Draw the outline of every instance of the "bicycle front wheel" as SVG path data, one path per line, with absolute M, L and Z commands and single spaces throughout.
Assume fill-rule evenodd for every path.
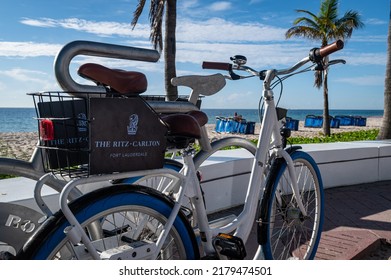
M 314 259 L 321 235 L 323 220 L 323 189 L 322 182 L 319 170 L 314 160 L 306 153 L 300 151 L 296 151 L 291 154 L 293 162 L 299 189 L 300 196 L 307 214 L 304 216 L 299 209 L 296 197 L 293 195 L 291 185 L 292 181 L 288 171 L 287 164 L 284 159 L 277 159 L 273 164 L 267 179 L 265 190 L 261 205 L 260 223 L 258 236 L 266 259 Z
M 157 241 L 172 210 L 173 202 L 162 194 L 150 188 L 132 185 L 117 185 L 113 187 L 104 188 L 87 194 L 71 203 L 70 208 L 93 242 L 94 246 L 101 255 L 110 255 L 122 246 L 129 246 L 134 248 Z M 69 224 L 62 213 L 58 212 L 47 220 L 24 247 L 17 257 L 21 259 L 89 259 L 90 256 L 82 243 L 72 244 L 64 232 Z M 194 234 L 183 213 L 180 211 L 157 258 L 166 260 L 179 259 L 195 259 L 199 258 L 198 248 Z M 133 252 L 134 259 L 140 257 Z

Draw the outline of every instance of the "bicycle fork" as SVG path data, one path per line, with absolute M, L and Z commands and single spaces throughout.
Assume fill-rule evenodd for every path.
M 292 159 L 290 155 L 285 150 L 281 150 L 280 153 L 286 162 L 290 179 L 291 179 L 291 188 L 294 196 L 297 202 L 299 208 L 303 216 L 305 217 L 307 216 L 307 212 L 305 208 L 302 200 L 300 194 L 300 192 L 298 184 L 298 180 L 295 169 L 293 160 Z

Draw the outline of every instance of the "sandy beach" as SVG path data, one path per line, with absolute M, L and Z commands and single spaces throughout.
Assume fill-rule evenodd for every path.
M 0 133 L 0 156 L 5 157 L 22 159 L 27 160 L 31 157 L 35 146 L 37 142 L 38 132 L 27 132 L 25 133 Z M 381 118 L 367 118 L 367 122 L 365 127 L 353 126 L 343 126 L 339 128 L 332 129 L 332 133 L 335 133 L 348 131 L 367 130 L 381 127 Z M 292 131 L 292 137 L 296 137 L 300 136 L 305 137 L 311 137 L 320 136 L 323 130 L 319 128 L 310 128 L 304 127 L 304 121 L 299 121 L 299 131 Z M 225 137 L 227 133 L 216 133 L 214 124 L 207 124 L 207 127 L 210 139 L 213 139 Z M 257 139 L 259 134 L 260 125 L 256 123 L 254 134 L 250 134 L 246 135 L 242 134 L 237 135 L 250 139 Z
M 37 143 L 38 136 L 38 132 L 16 132 L 14 133 L 9 132 L 5 133 L 0 133 L 0 156 L 5 157 L 21 159 L 28 160 L 31 156 Z

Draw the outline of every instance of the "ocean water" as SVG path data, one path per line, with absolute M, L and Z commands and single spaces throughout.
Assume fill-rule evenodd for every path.
M 37 126 L 36 113 L 34 108 L 0 108 L 0 132 L 33 132 L 37 131 Z M 250 109 L 202 109 L 208 116 L 209 120 L 209 124 L 214 124 L 216 121 L 216 117 L 233 117 L 235 112 L 248 121 L 259 122 L 259 117 L 258 110 Z M 330 110 L 330 116 L 345 115 L 367 117 L 381 117 L 383 114 L 383 110 Z M 287 114 L 289 117 L 303 121 L 305 120 L 306 115 L 322 115 L 322 110 L 300 109 L 302 110 L 289 110 Z
M 0 132 L 33 132 L 37 131 L 38 127 L 36 118 L 35 120 L 36 112 L 34 108 L 0 108 Z

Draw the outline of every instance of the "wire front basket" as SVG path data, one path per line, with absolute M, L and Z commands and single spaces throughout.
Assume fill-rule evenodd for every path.
M 137 170 L 143 170 L 159 168 L 163 167 L 164 154 L 166 147 L 166 133 L 167 129 L 162 123 L 154 110 L 148 105 L 144 99 L 137 95 L 132 97 L 108 97 L 104 94 L 92 93 L 77 93 L 80 98 L 66 92 L 43 92 L 30 94 L 33 98 L 37 116 L 39 131 L 39 147 L 41 151 L 45 171 L 59 174 L 64 177 L 86 177 L 93 174 L 104 174 Z
M 88 168 L 89 158 L 89 123 L 88 116 L 89 106 L 88 97 L 82 98 L 78 98 L 65 92 L 41 92 L 28 94 L 33 97 L 37 116 L 39 131 L 39 147 L 41 151 L 44 168 L 46 172 L 51 172 L 72 178 L 88 176 L 89 172 Z

